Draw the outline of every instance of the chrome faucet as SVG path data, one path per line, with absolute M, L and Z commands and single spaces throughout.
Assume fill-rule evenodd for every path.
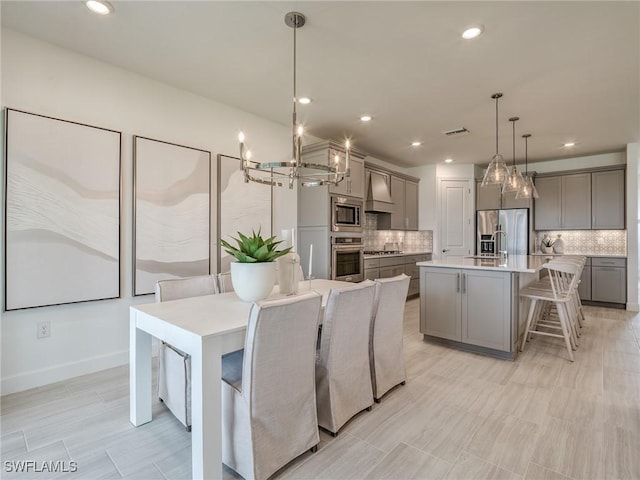
M 503 250 L 499 250 L 498 253 L 506 258 L 508 257 L 508 237 L 506 232 L 502 230 L 497 230 L 491 235 L 491 240 L 494 241 L 494 245 L 498 245 L 495 243 L 495 239 L 496 235 L 500 233 L 504 235 L 504 242 L 505 240 L 504 248 Z

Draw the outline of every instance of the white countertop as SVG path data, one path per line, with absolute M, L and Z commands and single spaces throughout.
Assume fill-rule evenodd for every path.
M 615 258 L 627 258 L 627 255 L 623 254 L 609 254 L 597 253 L 575 252 L 567 252 L 563 254 L 551 253 L 550 254 L 544 253 L 536 252 L 530 254 L 533 256 L 542 256 L 549 257 L 566 255 L 570 255 L 590 257 Z
M 451 256 L 423 262 L 418 262 L 417 266 L 423 266 L 449 268 L 473 269 L 526 273 L 535 273 L 541 269 L 546 260 L 545 256 L 511 255 L 507 258 L 506 264 L 503 260 L 497 259 L 487 259 L 469 258 L 462 256 Z

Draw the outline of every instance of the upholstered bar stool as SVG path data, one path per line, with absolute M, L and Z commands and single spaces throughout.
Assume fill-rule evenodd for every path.
M 524 334 L 520 350 L 524 350 L 525 343 L 529 340 L 530 336 L 535 334 L 563 338 L 567 349 L 570 361 L 574 361 L 573 351 L 576 347 L 575 338 L 572 332 L 571 319 L 572 311 L 570 304 L 572 300 L 573 289 L 576 287 L 578 266 L 572 263 L 548 262 L 542 266 L 548 271 L 550 289 L 545 288 L 544 281 L 521 289 L 520 296 L 531 300 Z M 557 321 L 544 316 L 546 305 L 553 305 L 557 314 Z M 562 333 L 552 333 L 558 330 Z

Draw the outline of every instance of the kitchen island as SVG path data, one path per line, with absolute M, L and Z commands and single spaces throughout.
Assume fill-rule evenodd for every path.
M 547 259 L 539 256 L 513 255 L 506 259 L 457 257 L 451 257 L 416 263 L 420 269 L 420 330 L 426 340 L 434 341 L 458 348 L 512 360 L 516 358 L 519 335 L 523 332 L 529 302 L 520 300 L 519 290 L 538 278 L 538 273 Z

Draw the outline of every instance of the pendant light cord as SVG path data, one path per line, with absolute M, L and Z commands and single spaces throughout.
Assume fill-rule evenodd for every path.
M 528 176 L 528 136 L 524 135 L 525 141 L 525 175 Z
M 515 119 L 512 123 L 513 127 L 512 132 L 512 137 L 513 155 L 513 166 L 514 168 L 516 164 L 515 159 Z
M 496 154 L 497 156 L 499 152 L 498 147 L 498 98 L 500 97 L 496 97 L 496 140 Z

